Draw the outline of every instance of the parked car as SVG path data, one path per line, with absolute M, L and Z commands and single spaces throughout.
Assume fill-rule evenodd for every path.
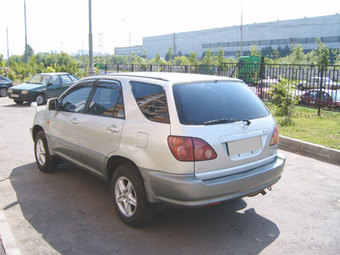
M 281 81 L 281 78 L 275 79 L 277 78 L 268 77 L 264 79 L 261 79 L 259 82 L 259 86 L 265 87 L 269 87 L 278 83 Z
M 16 104 L 21 104 L 25 101 L 31 102 L 36 101 L 38 105 L 45 103 L 45 100 L 49 98 L 58 96 L 69 87 L 76 82 L 79 78 L 72 74 L 68 73 L 41 73 L 33 76 L 28 82 L 21 84 L 15 86 L 8 90 L 8 97 L 13 99 Z
M 321 99 L 320 103 L 321 107 L 337 108 L 340 109 L 340 90 L 335 90 L 327 92 L 323 91 L 315 90 L 311 90 L 301 95 L 300 99 L 300 103 L 305 104 L 312 106 L 318 106 L 319 102 L 319 96 L 321 92 Z
M 13 85 L 13 81 L 5 77 L 1 76 L 0 77 L 0 97 L 4 97 L 7 96 L 7 92 L 8 88 L 12 87 Z
M 321 84 L 321 77 L 312 77 L 310 80 L 299 82 L 298 86 L 297 86 L 299 90 L 311 89 L 315 89 L 320 88 Z M 322 88 L 337 89 L 339 89 L 340 87 L 340 83 L 335 82 L 331 79 L 328 77 L 323 77 L 322 80 Z
M 261 193 L 280 179 L 285 162 L 285 157 L 277 153 L 279 134 L 275 121 L 265 105 L 241 80 L 215 76 L 172 73 L 127 73 L 90 77 L 80 80 L 57 98 L 50 99 L 47 103 L 46 110 L 36 112 L 31 131 L 34 142 L 34 147 L 37 166 L 43 172 L 53 172 L 60 157 L 103 178 L 110 183 L 114 206 L 120 218 L 129 225 L 136 226 L 145 224 L 151 220 L 154 210 L 160 204 L 184 207 L 196 207 L 213 205 L 232 199 Z

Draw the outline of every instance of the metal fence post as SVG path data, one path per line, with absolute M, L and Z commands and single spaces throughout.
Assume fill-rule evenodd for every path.
M 323 74 L 324 70 L 324 65 L 322 65 L 321 68 L 320 82 L 320 86 L 318 96 L 318 116 L 320 116 L 321 112 L 321 104 L 322 94 L 323 80 L 324 72 Z

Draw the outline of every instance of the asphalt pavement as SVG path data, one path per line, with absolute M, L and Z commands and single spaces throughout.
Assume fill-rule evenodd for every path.
M 123 224 L 115 213 L 109 193 L 109 187 L 97 178 L 68 164 L 59 165 L 56 172 L 52 174 L 45 174 L 39 171 L 35 163 L 32 140 L 29 130 L 36 110 L 28 105 L 17 105 L 9 98 L 0 98 L 0 217 L 0 234 L 8 254 L 67 254 L 71 255 L 86 254 L 244 254 L 340 254 L 340 167 L 310 158 L 284 151 L 279 151 L 287 156 L 287 163 L 282 178 L 266 196 L 261 195 L 235 200 L 218 206 L 195 209 L 166 209 L 157 214 L 152 224 L 144 228 L 132 228 Z

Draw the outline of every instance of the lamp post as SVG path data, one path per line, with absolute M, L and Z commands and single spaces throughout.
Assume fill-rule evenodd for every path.
M 7 66 L 10 67 L 9 56 L 9 46 L 8 31 L 8 24 L 7 20 L 5 16 L 0 15 L 4 20 L 6 24 L 6 35 L 7 51 Z
M 94 75 L 95 73 L 93 62 L 93 48 L 92 31 L 92 5 L 91 0 L 89 0 L 89 67 L 88 71 L 89 75 Z
M 26 56 L 25 57 L 27 58 L 25 59 L 27 64 L 28 60 L 28 55 L 27 40 L 27 28 L 26 13 L 26 0 L 24 0 L 24 16 L 25 32 L 25 52 Z

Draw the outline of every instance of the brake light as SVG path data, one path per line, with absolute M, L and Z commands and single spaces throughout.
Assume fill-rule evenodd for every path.
M 274 129 L 274 131 L 271 139 L 270 146 L 272 146 L 276 145 L 279 141 L 279 133 L 277 125 L 276 125 Z
M 209 144 L 203 140 L 198 138 L 187 137 L 173 136 L 168 136 L 168 144 L 171 151 L 175 158 L 180 161 L 200 161 L 216 159 L 217 155 L 213 148 Z

